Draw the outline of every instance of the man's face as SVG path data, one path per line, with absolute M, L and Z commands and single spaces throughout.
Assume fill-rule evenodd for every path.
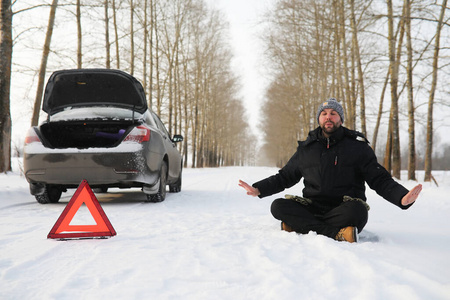
M 325 136 L 327 137 L 338 129 L 342 124 L 341 118 L 340 117 L 338 113 L 334 110 L 330 108 L 327 108 L 322 111 L 319 116 L 319 124 Z

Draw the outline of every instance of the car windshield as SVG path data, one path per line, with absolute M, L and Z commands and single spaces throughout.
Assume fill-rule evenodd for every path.
M 81 120 L 97 119 L 120 120 L 126 120 L 139 119 L 143 117 L 142 113 L 137 112 L 133 112 L 132 110 L 114 107 L 77 107 L 75 108 L 69 107 L 62 111 L 55 114 L 50 118 L 52 122 L 64 121 Z

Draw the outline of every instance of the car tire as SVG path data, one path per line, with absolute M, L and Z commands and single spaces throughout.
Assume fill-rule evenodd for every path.
M 181 165 L 180 174 L 178 178 L 175 182 L 175 183 L 169 185 L 169 192 L 173 193 L 177 193 L 181 192 L 182 182 L 182 167 Z
M 94 193 L 107 193 L 108 189 L 108 187 L 99 187 L 101 188 L 96 188 L 92 189 Z
M 163 161 L 160 172 L 160 182 L 158 192 L 155 194 L 147 194 L 147 198 L 148 202 L 161 202 L 165 200 L 166 195 L 167 175 L 167 162 Z
M 60 200 L 62 193 L 62 189 L 61 189 L 57 187 L 45 185 L 44 193 L 39 195 L 35 195 L 37 202 L 41 204 L 56 203 Z

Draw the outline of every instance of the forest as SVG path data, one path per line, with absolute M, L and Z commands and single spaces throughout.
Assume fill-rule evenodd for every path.
M 304 139 L 309 131 L 316 127 L 315 115 L 318 105 L 329 97 L 335 97 L 345 106 L 345 127 L 361 131 L 369 139 L 381 162 L 395 177 L 400 178 L 400 170 L 408 169 L 408 179 L 416 180 L 415 169 L 424 169 L 426 182 L 432 179 L 431 169 L 449 169 L 450 145 L 440 143 L 434 132 L 443 124 L 435 112 L 449 111 L 450 47 L 450 27 L 447 1 L 412 0 L 392 1 L 329 0 L 272 0 L 273 7 L 260 17 L 257 24 L 263 28 L 261 39 L 265 47 L 265 61 L 270 79 L 261 108 L 259 135 L 251 131 L 239 91 L 242 83 L 231 67 L 233 53 L 227 19 L 223 12 L 210 7 L 204 0 L 16 0 L 1 0 L 0 34 L 0 173 L 10 170 L 12 152 L 20 152 L 21 145 L 12 143 L 11 128 L 19 125 L 11 122 L 11 106 L 19 105 L 24 116 L 29 116 L 25 127 L 37 125 L 41 121 L 41 102 L 46 80 L 54 70 L 74 68 L 110 68 L 121 69 L 135 76 L 144 86 L 150 107 L 160 116 L 172 134 L 182 134 L 185 138 L 180 147 L 186 166 L 209 167 L 259 164 L 262 159 L 269 164 L 282 166 L 292 154 L 298 140 Z M 264 135 L 262 148 L 258 149 L 258 137 Z
M 275 7 L 266 17 L 268 25 L 264 39 L 268 47 L 267 58 L 271 63 L 273 78 L 266 94 L 266 101 L 263 111 L 264 128 L 266 128 L 266 143 L 264 147 L 268 157 L 276 158 L 277 166 L 285 165 L 291 154 L 285 150 L 294 147 L 297 141 L 305 138 L 308 132 L 317 126 L 315 118 L 318 105 L 332 95 L 342 102 L 345 110 L 345 126 L 360 131 L 368 138 L 380 161 L 396 178 L 400 178 L 400 171 L 408 169 L 408 179 L 416 180 L 415 171 L 419 167 L 425 170 L 425 181 L 431 180 L 432 160 L 435 130 L 440 122 L 434 118 L 434 106 L 448 110 L 449 80 L 450 28 L 447 1 L 415 1 L 411 0 L 397 1 L 368 1 L 346 0 L 320 1 L 281 0 L 276 2 Z M 449 169 L 450 147 L 446 145 L 434 162 L 443 164 L 432 166 L 441 169 Z M 401 144 L 400 139 L 402 131 L 405 142 Z M 418 136 L 424 137 L 417 141 Z

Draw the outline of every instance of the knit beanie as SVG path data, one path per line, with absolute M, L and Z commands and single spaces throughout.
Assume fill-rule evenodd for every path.
M 344 120 L 344 112 L 343 108 L 339 102 L 334 98 L 331 98 L 324 102 L 321 105 L 320 104 L 318 109 L 316 118 L 318 123 L 319 123 L 319 117 L 321 113 L 324 109 L 330 109 L 328 108 L 335 110 L 339 115 L 343 124 Z

